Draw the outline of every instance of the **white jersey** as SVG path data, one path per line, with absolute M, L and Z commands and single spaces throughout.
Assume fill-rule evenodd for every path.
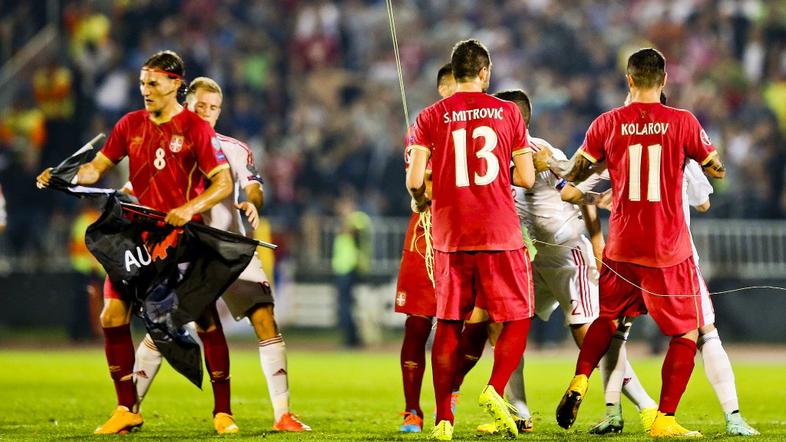
M 234 190 L 232 194 L 211 208 L 209 212 L 205 214 L 205 222 L 212 227 L 244 235 L 246 234 L 240 212 L 235 206 L 238 201 L 241 189 L 245 189 L 250 184 L 262 185 L 263 182 L 255 170 L 252 152 L 247 145 L 233 138 L 220 134 L 216 134 L 225 155 L 233 177 Z
M 684 168 L 683 189 L 683 208 L 685 220 L 690 229 L 690 207 L 700 205 L 709 200 L 709 196 L 713 193 L 713 188 L 697 162 L 690 160 Z M 698 267 L 699 258 L 691 233 L 691 243 L 695 262 Z
M 586 235 L 586 229 L 582 220 L 578 206 L 562 201 L 559 190 L 565 185 L 565 180 L 549 170 L 537 173 L 533 187 L 529 189 L 513 186 L 516 209 L 519 216 L 525 223 L 529 233 L 533 238 L 541 241 L 559 244 L 577 240 L 581 235 Z M 529 145 L 535 151 L 549 149 L 556 160 L 568 160 L 561 150 L 555 148 L 545 140 L 539 138 L 529 137 Z M 605 172 L 600 175 L 596 174 L 577 186 L 581 191 L 588 191 L 609 175 Z

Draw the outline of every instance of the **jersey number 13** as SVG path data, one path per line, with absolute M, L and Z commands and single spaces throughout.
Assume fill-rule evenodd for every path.
M 491 184 L 497 177 L 500 169 L 497 157 L 493 154 L 493 150 L 497 147 L 498 141 L 497 135 L 492 128 L 485 126 L 479 126 L 472 130 L 472 139 L 483 138 L 483 147 L 478 151 L 474 153 L 476 157 L 484 160 L 487 164 L 486 174 L 480 175 L 475 171 L 473 183 L 479 186 Z M 456 187 L 466 187 L 470 185 L 467 156 L 467 129 L 459 129 L 452 132 L 455 156 L 456 178 Z

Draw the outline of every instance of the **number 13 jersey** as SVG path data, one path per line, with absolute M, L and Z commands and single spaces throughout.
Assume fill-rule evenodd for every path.
M 682 197 L 683 171 L 688 157 L 704 165 L 717 153 L 698 121 L 689 111 L 665 106 L 659 103 L 631 103 L 602 114 L 590 125 L 581 149 L 583 156 L 592 162 L 606 160 L 613 188 L 613 203 L 605 254 L 612 260 L 659 268 L 677 265 L 690 257 L 692 253 L 690 235 L 684 215 Z
M 480 92 L 458 92 L 424 109 L 419 115 L 410 137 L 410 145 L 425 147 L 431 156 L 433 245 L 435 249 L 443 252 L 466 251 L 500 251 L 520 249 L 524 246 L 519 222 L 510 189 L 511 183 L 509 166 L 513 156 L 528 152 L 526 129 L 523 119 L 516 105 Z

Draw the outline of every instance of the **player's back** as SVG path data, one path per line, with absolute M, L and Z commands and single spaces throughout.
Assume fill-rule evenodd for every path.
M 606 159 L 613 186 L 613 208 L 610 220 L 609 241 L 606 252 L 611 259 L 653 267 L 666 267 L 678 264 L 691 255 L 690 238 L 683 211 L 683 170 L 687 157 L 703 162 L 714 150 L 698 122 L 690 112 L 654 103 L 639 103 L 635 102 L 606 113 L 597 119 L 588 132 L 585 142 L 585 153 L 592 157 L 597 153 Z M 604 147 L 599 154 L 597 145 Z
M 509 168 L 513 153 L 526 147 L 526 130 L 520 112 L 515 104 L 478 92 L 458 92 L 424 110 L 419 117 L 413 140 L 415 144 L 424 143 L 431 151 L 431 164 L 433 173 L 432 204 L 434 245 L 437 250 L 448 252 L 460 250 L 513 250 L 523 247 L 519 225 L 510 188 L 511 184 Z

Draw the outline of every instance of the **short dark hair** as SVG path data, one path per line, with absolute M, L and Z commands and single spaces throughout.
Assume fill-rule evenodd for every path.
M 485 67 L 489 67 L 491 63 L 488 49 L 479 41 L 474 39 L 469 39 L 457 43 L 452 50 L 451 61 L 452 72 L 457 82 L 469 80 L 478 76 L 481 70 Z
M 662 84 L 665 77 L 665 58 L 662 53 L 652 47 L 638 50 L 628 58 L 627 68 L 627 72 L 633 79 L 634 86 L 645 88 L 651 88 Z
M 447 63 L 441 67 L 438 71 L 437 76 L 437 86 L 439 86 L 448 75 L 449 75 L 453 76 L 451 63 Z
M 146 60 L 142 67 L 156 69 L 164 72 L 170 74 L 170 78 L 178 78 L 182 80 L 185 75 L 185 65 L 181 57 L 173 51 L 169 50 L 164 50 L 156 53 Z
M 508 90 L 495 93 L 494 96 L 500 99 L 513 102 L 519 107 L 526 125 L 529 125 L 531 118 L 532 107 L 531 102 L 527 94 L 523 90 L 518 89 L 514 90 Z

